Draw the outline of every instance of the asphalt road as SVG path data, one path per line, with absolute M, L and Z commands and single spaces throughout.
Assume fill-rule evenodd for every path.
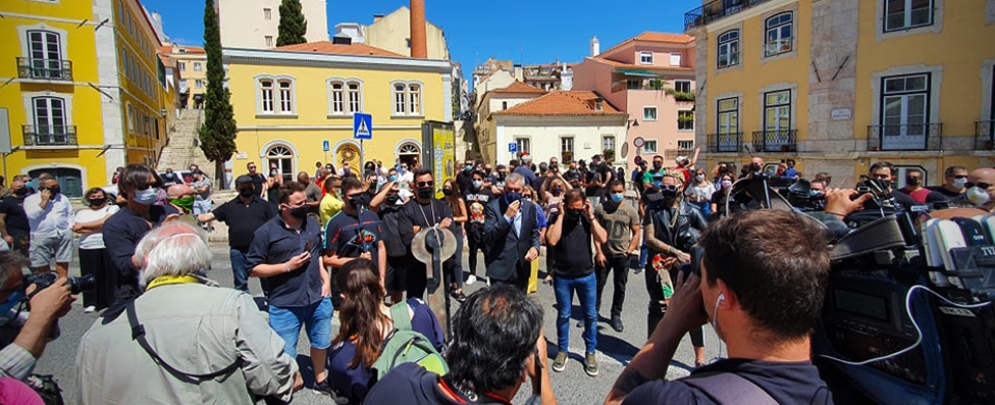
M 630 272 L 623 315 L 625 330 L 621 333 L 615 332 L 606 322 L 614 286 L 609 282 L 604 291 L 601 320 L 598 324 L 598 358 L 600 365 L 600 375 L 591 378 L 583 371 L 584 343 L 581 336 L 583 329 L 576 324 L 580 319 L 579 303 L 575 298 L 570 333 L 570 359 L 565 370 L 559 373 L 550 371 L 552 387 L 560 404 L 601 404 L 618 375 L 647 340 L 646 311 L 648 296 L 644 283 L 644 275 Z M 53 374 L 61 387 L 67 404 L 76 403 L 77 384 L 75 369 L 75 357 L 79 339 L 98 317 L 97 313 L 83 314 L 81 302 L 77 302 L 72 311 L 60 321 L 61 337 L 48 345 L 35 370 L 39 374 Z M 542 303 L 545 313 L 543 321 L 550 351 L 550 364 L 556 353 L 556 317 L 555 300 L 552 286 L 540 283 L 539 291 L 531 296 Z M 209 276 L 225 286 L 233 285 L 226 243 L 211 242 L 214 259 Z M 685 337 L 668 370 L 668 378 L 676 378 L 687 375 L 693 367 L 694 357 L 689 338 Z M 313 380 L 309 358 L 305 354 L 310 350 L 305 336 L 302 332 L 298 350 L 298 361 L 305 376 L 306 386 L 310 386 Z M 306 388 L 295 395 L 293 404 L 329 404 L 328 398 Z M 705 326 L 707 357 L 711 361 L 719 356 L 718 339 L 710 326 Z M 519 404 L 523 403 L 532 389 L 526 383 L 514 401 Z M 249 284 L 254 295 L 261 292 L 258 280 L 252 279 Z M 482 287 L 484 283 L 479 281 L 472 286 L 464 287 L 467 294 Z M 74 262 L 71 267 L 70 274 L 79 276 L 78 264 Z M 333 319 L 333 337 L 338 329 L 338 317 Z M 482 255 L 479 261 L 478 274 L 484 274 Z M 544 270 L 544 260 L 539 267 Z

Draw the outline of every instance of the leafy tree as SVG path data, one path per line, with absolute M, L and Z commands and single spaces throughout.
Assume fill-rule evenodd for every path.
M 278 33 L 277 46 L 293 45 L 307 42 L 305 36 L 307 29 L 307 22 L 303 14 L 302 7 L 300 0 L 282 0 L 281 4 L 279 8 L 280 18 L 278 29 Z
M 222 60 L 222 51 L 220 37 L 219 22 L 214 7 L 215 0 L 206 0 L 204 16 L 204 41 L 207 58 L 207 87 L 205 97 L 205 121 L 198 130 L 201 148 L 208 159 L 215 163 L 215 178 L 219 180 L 221 187 L 225 187 L 224 174 L 224 165 L 235 151 L 236 124 L 233 114 L 233 108 L 230 102 L 230 92 L 225 86 L 225 72 Z

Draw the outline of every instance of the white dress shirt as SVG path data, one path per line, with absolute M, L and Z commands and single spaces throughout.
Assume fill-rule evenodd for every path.
M 60 193 L 50 199 L 44 210 L 40 207 L 41 201 L 41 193 L 35 193 L 25 198 L 23 207 L 28 218 L 32 238 L 39 237 L 52 237 L 61 236 L 69 231 L 70 220 L 73 215 L 72 208 L 68 198 L 64 195 Z

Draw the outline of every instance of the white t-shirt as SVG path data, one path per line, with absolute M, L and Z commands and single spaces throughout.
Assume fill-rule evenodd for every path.
M 710 182 L 706 182 L 705 186 L 699 186 L 697 182 L 693 182 L 693 184 L 688 187 L 686 194 L 690 197 L 692 202 L 696 202 L 703 201 L 707 202 L 711 200 L 712 194 L 716 191 L 715 186 Z
M 110 204 L 103 208 L 96 210 L 89 208 L 82 209 L 76 213 L 74 223 L 84 223 L 96 221 L 115 213 L 119 210 L 118 205 Z M 84 250 L 99 249 L 105 248 L 102 232 L 81 235 L 79 241 L 79 248 Z

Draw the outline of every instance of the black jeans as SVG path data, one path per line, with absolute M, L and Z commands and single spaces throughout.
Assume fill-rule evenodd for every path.
M 84 276 L 92 274 L 95 278 L 96 282 L 96 287 L 94 291 L 83 291 L 83 303 L 84 307 L 95 306 L 98 311 L 108 307 L 112 303 L 115 287 L 117 283 L 117 274 L 111 267 L 111 261 L 106 249 L 78 249 L 81 274 Z
M 602 293 L 607 282 L 608 272 L 614 273 L 613 277 L 614 285 L 614 291 L 611 308 L 611 318 L 620 317 L 623 307 L 628 277 L 629 265 L 629 255 L 621 254 L 606 255 L 606 266 L 603 268 L 597 265 L 595 269 L 597 276 L 597 308 L 600 313 L 602 298 Z
M 677 279 L 678 269 L 670 270 L 668 274 L 664 275 L 656 271 L 652 265 L 652 260 L 649 259 L 644 273 L 645 283 L 650 299 L 647 317 L 647 339 L 651 335 L 666 312 L 667 308 L 667 304 L 664 300 L 663 289 L 663 284 Z M 689 333 L 693 347 L 704 347 L 703 327 L 693 328 Z
M 514 287 L 523 292 L 527 293 L 528 284 L 531 273 L 531 263 L 523 260 L 516 263 L 516 273 L 513 279 L 509 280 L 500 280 L 493 278 L 489 278 L 491 285 L 509 285 Z
M 471 233 L 468 228 L 467 246 L 468 244 L 468 273 L 477 276 L 476 272 L 478 259 L 478 251 L 483 252 L 486 256 L 486 246 L 483 242 L 482 237 Z

